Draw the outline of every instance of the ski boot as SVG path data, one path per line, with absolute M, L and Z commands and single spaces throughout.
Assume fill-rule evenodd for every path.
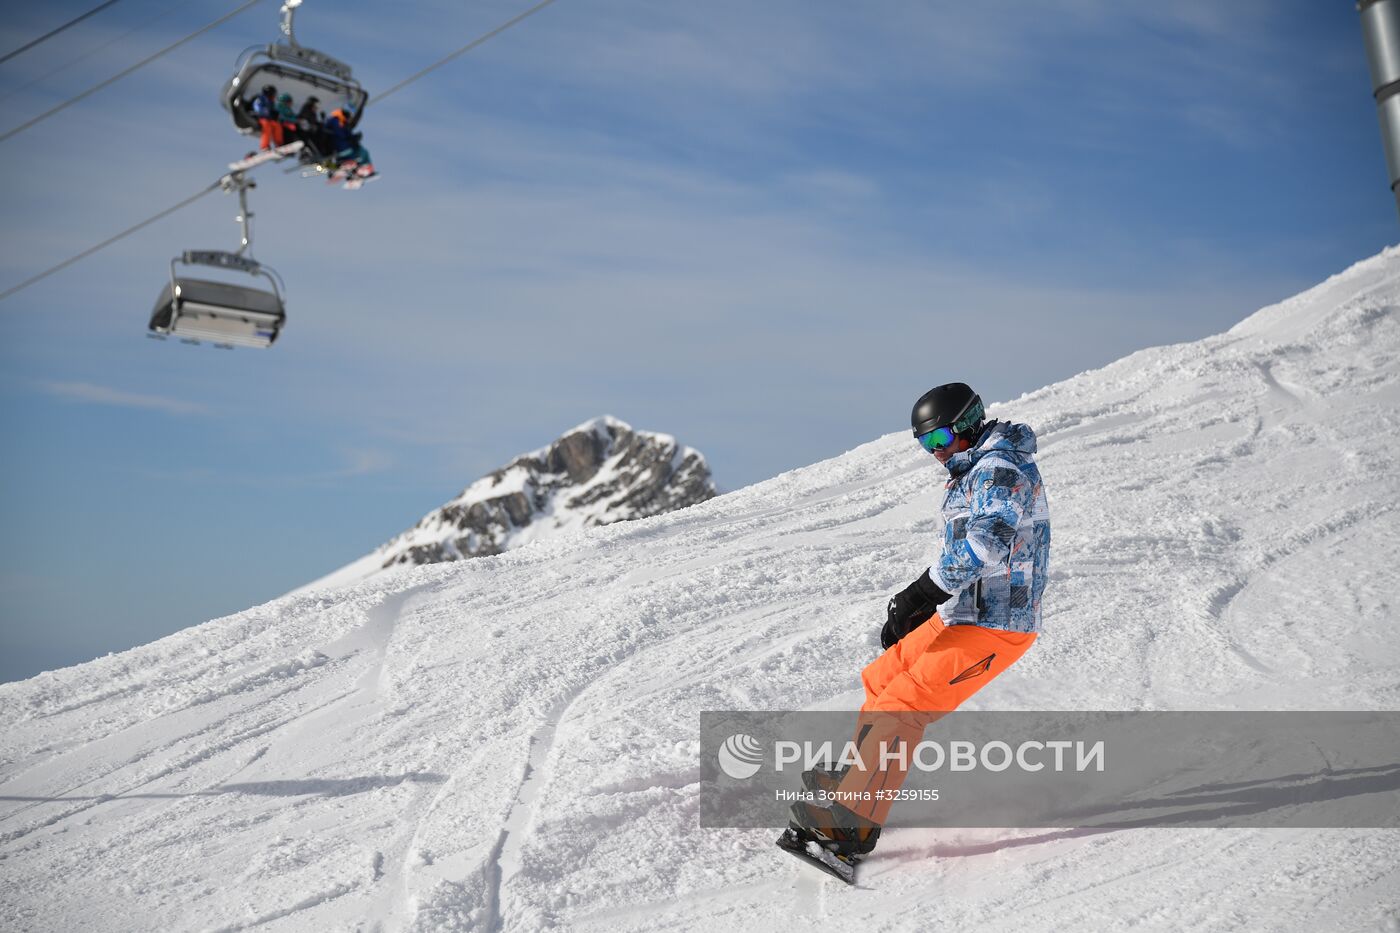
M 790 825 L 776 841 L 778 846 L 849 884 L 854 884 L 855 867 L 863 857 L 873 850 L 880 833 L 879 825 L 856 814 L 840 804 L 825 808 L 806 803 L 794 803 L 791 808 Z

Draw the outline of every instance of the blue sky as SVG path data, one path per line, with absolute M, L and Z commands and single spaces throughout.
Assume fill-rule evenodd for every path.
M 275 350 L 230 352 L 143 339 L 144 326 L 170 257 L 183 249 L 235 246 L 234 201 L 218 193 L 0 304 L 0 425 L 5 441 L 0 558 L 0 678 L 12 679 L 123 648 L 275 596 L 366 552 L 497 465 L 603 412 L 675 436 L 707 453 L 721 487 L 737 488 L 903 428 L 910 402 L 931 384 L 961 378 L 1001 401 L 1144 347 L 1210 335 L 1396 241 L 1396 230 L 1356 15 L 1351 2 L 835 3 L 791 0 L 694 4 L 562 0 L 368 112 L 362 127 L 384 179 L 354 195 L 265 167 L 253 196 L 256 255 L 288 280 L 290 324 Z M 247 148 L 216 101 L 238 51 L 276 36 L 276 2 L 268 1 L 111 87 L 0 146 L 4 211 L 0 287 L 5 287 L 204 187 Z M 0 68 L 0 127 L 10 128 L 233 8 L 228 0 L 127 0 Z M 298 17 L 299 40 L 349 61 L 373 94 L 527 7 L 528 3 L 307 3 Z M 7 51 L 87 8 L 86 4 L 33 5 L 8 12 L 0 44 Z

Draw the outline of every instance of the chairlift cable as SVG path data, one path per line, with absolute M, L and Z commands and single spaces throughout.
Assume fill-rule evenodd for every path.
M 39 273 L 0 293 L 0 301 L 43 279 L 60 271 L 114 243 L 183 208 L 211 192 L 220 188 L 222 182 L 221 178 L 195 194 L 164 210 L 77 254 L 50 268 Z
M 148 27 L 186 4 L 188 0 L 178 0 L 176 2 L 150 18 L 106 41 L 93 47 L 60 65 L 0 95 L 0 104 L 9 99 L 91 57 L 117 43 L 127 39 L 134 34 Z
M 543 0 L 541 2 L 449 54 L 443 58 L 408 77 L 370 99 L 370 103 L 381 101 L 445 64 L 491 39 L 534 14 L 556 0 Z
M 225 175 L 195 194 L 68 259 L 23 281 L 0 293 L 0 302 L 24 289 L 64 269 L 112 244 L 185 207 L 209 193 L 223 186 Z M 555 1 L 544 0 L 542 2 L 434 63 L 394 85 L 371 100 L 381 100 L 416 81 L 433 70 L 478 46 Z M 224 19 L 227 20 L 260 0 L 251 0 Z M 0 142 L 17 131 L 0 138 Z
M 94 86 L 66 100 L 22 124 L 0 135 L 0 142 L 3 142 L 112 84 L 179 47 L 226 22 L 262 1 L 260 0 L 249 0 L 225 15 Z
M 0 57 L 0 65 L 42 43 L 92 16 L 106 8 L 115 4 L 119 0 L 107 0 L 105 2 L 62 25 L 14 50 Z

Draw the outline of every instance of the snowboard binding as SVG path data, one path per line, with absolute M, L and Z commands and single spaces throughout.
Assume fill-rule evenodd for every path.
M 830 843 L 799 827 L 790 825 L 776 840 L 778 847 L 802 859 L 817 868 L 849 884 L 854 884 L 856 866 L 860 860 L 859 856 L 841 854 L 826 848 Z
M 825 808 L 806 803 L 795 803 L 791 808 L 790 825 L 775 842 L 779 847 L 849 884 L 854 884 L 856 865 L 873 850 L 880 834 L 879 825 L 865 819 L 839 804 Z

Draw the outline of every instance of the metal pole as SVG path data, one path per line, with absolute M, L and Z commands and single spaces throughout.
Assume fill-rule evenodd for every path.
M 1400 104 L 1400 0 L 1359 0 L 1357 7 L 1361 20 L 1374 97 L 1376 102 L 1390 185 L 1400 212 Z

